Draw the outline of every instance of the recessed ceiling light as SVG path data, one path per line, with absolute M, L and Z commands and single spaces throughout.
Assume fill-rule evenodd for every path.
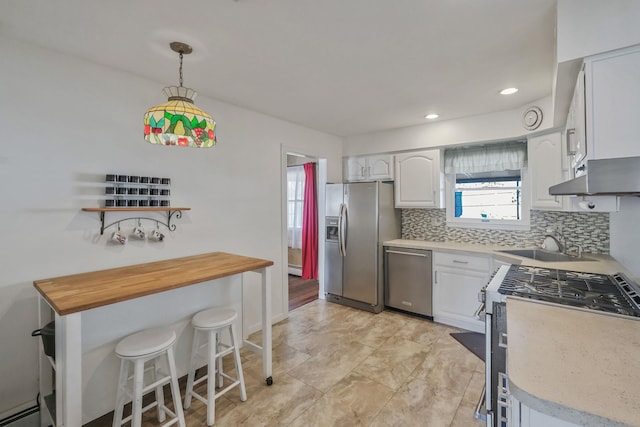
M 437 114 L 429 114 L 425 116 L 426 119 L 430 119 L 430 120 L 438 118 L 440 116 Z
M 500 91 L 500 94 L 505 95 L 510 95 L 515 93 L 518 92 L 518 89 L 513 87 L 511 88 L 507 88 Z

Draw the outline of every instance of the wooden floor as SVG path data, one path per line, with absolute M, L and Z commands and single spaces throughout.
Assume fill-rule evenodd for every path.
M 302 279 L 301 277 L 293 275 L 288 275 L 289 297 L 289 311 L 313 301 L 318 298 L 319 286 L 318 280 L 314 280 Z

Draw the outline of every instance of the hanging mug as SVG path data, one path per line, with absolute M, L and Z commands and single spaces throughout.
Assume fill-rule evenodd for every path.
M 126 244 L 128 240 L 128 237 L 123 233 L 119 230 L 118 230 L 113 233 L 112 237 L 112 241 L 113 241 L 122 245 Z
M 165 237 L 166 236 L 162 233 L 157 229 L 155 231 L 154 229 L 151 235 L 152 239 L 156 240 L 157 241 L 163 241 Z
M 136 237 L 137 239 L 144 240 L 146 237 L 146 233 L 144 229 L 139 222 L 137 226 L 133 228 L 132 232 L 132 236 Z

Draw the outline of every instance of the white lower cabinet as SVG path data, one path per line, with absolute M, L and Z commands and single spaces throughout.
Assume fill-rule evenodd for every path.
M 473 316 L 480 304 L 478 297 L 480 291 L 489 281 L 492 264 L 491 256 L 471 255 L 464 253 L 433 252 L 434 267 L 433 300 L 433 309 L 434 321 L 472 331 L 484 333 L 484 319 L 479 320 Z

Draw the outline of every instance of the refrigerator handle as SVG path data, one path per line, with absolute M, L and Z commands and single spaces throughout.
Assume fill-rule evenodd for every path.
M 338 236 L 339 248 L 341 256 L 346 256 L 346 207 L 345 203 L 340 205 L 338 224 L 339 235 Z

